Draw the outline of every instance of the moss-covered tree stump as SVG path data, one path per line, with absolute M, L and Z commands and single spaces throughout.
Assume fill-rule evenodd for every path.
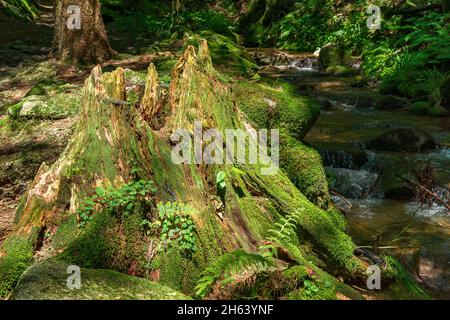
M 68 263 L 91 268 L 106 268 L 159 281 L 187 294 L 191 294 L 202 270 L 224 253 L 240 248 L 253 253 L 266 241 L 268 231 L 284 216 L 295 214 L 297 223 L 296 236 L 292 243 L 297 253 L 297 263 L 313 261 L 325 271 L 347 275 L 360 271 L 361 262 L 353 255 L 354 245 L 342 228 L 343 218 L 322 210 L 307 199 L 282 171 L 270 176 L 261 174 L 262 164 L 217 165 L 193 164 L 175 165 L 171 158 L 172 145 L 170 135 L 179 128 L 192 130 L 196 121 L 201 121 L 205 129 L 216 128 L 224 135 L 226 129 L 245 129 L 248 125 L 246 117 L 240 112 L 240 103 L 228 86 L 221 81 L 212 65 L 206 41 L 201 41 L 198 52 L 189 45 L 173 70 L 169 90 L 161 87 L 153 64 L 149 67 L 144 94 L 138 104 L 127 103 L 124 71 L 120 68 L 111 73 L 103 74 L 99 66 L 94 68 L 90 76 L 85 82 L 79 122 L 71 141 L 59 159 L 50 167 L 43 164 L 17 212 L 19 219 L 10 239 L 24 239 L 34 252 L 46 250 Z M 197 249 L 188 254 L 173 244 L 159 251 L 155 249 L 161 240 L 155 230 L 147 232 L 142 221 L 155 222 L 158 218 L 157 210 L 152 204 L 146 211 L 135 210 L 126 214 L 113 213 L 94 203 L 93 215 L 80 227 L 83 221 L 79 209 L 84 200 L 101 188 L 118 188 L 135 180 L 153 180 L 157 190 L 149 203 L 175 202 L 188 204 L 193 210 L 189 211 L 189 216 L 195 224 Z M 215 184 L 218 172 L 225 172 L 225 186 L 222 190 Z M 1 253 L 0 268 L 14 252 L 3 249 Z M 21 262 L 19 269 L 31 262 L 28 258 Z

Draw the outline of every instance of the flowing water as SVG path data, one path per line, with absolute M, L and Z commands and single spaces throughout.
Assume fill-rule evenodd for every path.
M 378 253 L 385 251 L 397 257 L 423 286 L 433 298 L 450 298 L 450 212 L 442 205 L 435 201 L 430 205 L 423 206 L 411 199 L 388 196 L 393 183 L 398 183 L 398 176 L 410 177 L 417 170 L 430 163 L 436 180 L 441 186 L 450 186 L 450 118 L 433 118 L 413 115 L 405 111 L 385 111 L 355 104 L 355 97 L 378 95 L 375 91 L 365 88 L 355 88 L 350 85 L 352 78 L 327 76 L 318 72 L 316 59 L 310 55 L 298 54 L 298 55 L 286 54 L 283 59 L 278 58 L 274 60 L 266 75 L 285 79 L 297 85 L 302 93 L 310 94 L 321 100 L 326 100 L 328 106 L 321 114 L 315 125 L 304 141 L 320 151 L 331 180 L 331 189 L 337 192 L 333 197 L 336 204 L 345 210 L 349 226 L 349 233 L 357 245 L 367 247 Z M 365 142 L 396 128 L 420 128 L 431 134 L 438 144 L 436 149 L 424 153 L 386 152 L 368 150 Z M 444 196 L 444 189 L 434 191 Z M 266 64 L 271 60 L 265 57 Z M 389 297 L 396 296 L 391 292 Z

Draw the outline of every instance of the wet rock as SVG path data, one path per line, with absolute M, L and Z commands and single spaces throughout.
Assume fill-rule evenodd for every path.
M 398 183 L 392 186 L 384 192 L 385 196 L 386 199 L 401 200 L 408 201 L 413 199 L 414 198 L 416 193 L 414 188 L 411 185 L 404 182 L 398 182 Z
M 320 49 L 319 58 L 319 64 L 320 68 L 324 70 L 330 66 L 341 65 L 343 64 L 344 57 L 345 53 L 344 49 L 340 46 L 333 44 L 328 44 L 326 45 Z
M 343 168 L 356 170 L 360 169 L 363 165 L 367 163 L 368 157 L 365 151 L 356 149 L 347 151 L 341 150 L 323 150 L 319 149 L 320 154 L 323 160 L 325 166 L 328 166 L 336 168 Z
M 319 103 L 321 111 L 322 110 L 328 111 L 333 109 L 333 104 L 328 99 L 318 98 L 317 100 Z
M 406 99 L 392 95 L 384 95 L 377 99 L 375 103 L 375 108 L 382 110 L 396 110 L 400 109 L 409 108 L 410 107 L 410 103 L 408 99 Z
M 418 275 L 423 284 L 428 288 L 434 291 L 437 291 L 444 295 L 446 293 L 450 292 L 450 270 L 448 266 L 450 262 L 450 240 L 447 240 L 431 248 L 423 247 L 420 251 L 420 257 L 418 265 Z
M 335 175 L 335 180 L 331 187 L 335 191 L 344 196 L 353 199 L 358 199 L 366 197 L 369 193 L 375 184 L 379 176 L 376 173 L 372 173 L 365 170 L 355 170 L 339 168 L 326 168 L 330 171 Z
M 365 95 L 363 96 L 359 96 L 357 99 L 355 103 L 355 107 L 359 109 L 367 109 L 375 107 L 375 101 L 373 97 L 369 95 Z
M 430 150 L 436 148 L 436 142 L 432 136 L 420 128 L 399 128 L 385 133 L 367 143 L 368 148 L 383 151 L 406 151 L 417 152 Z

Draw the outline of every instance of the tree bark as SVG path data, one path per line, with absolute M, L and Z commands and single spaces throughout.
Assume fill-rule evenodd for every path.
M 74 63 L 82 62 L 89 64 L 100 63 L 110 59 L 116 53 L 110 46 L 100 10 L 100 5 L 99 0 L 57 0 L 55 7 L 55 28 L 52 46 L 52 55 L 59 60 L 68 60 Z M 68 28 L 67 21 L 72 13 L 66 11 L 70 5 L 75 5 L 80 6 L 81 28 L 72 30 Z

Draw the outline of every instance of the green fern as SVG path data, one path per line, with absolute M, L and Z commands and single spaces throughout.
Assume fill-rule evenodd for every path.
M 252 270 L 254 274 L 257 274 L 268 270 L 269 268 L 274 266 L 274 262 L 270 259 L 266 258 L 259 254 L 252 253 L 248 253 L 240 249 L 232 252 L 226 253 L 223 255 L 207 268 L 203 272 L 199 280 L 195 289 L 198 297 L 203 298 L 210 292 L 214 284 L 223 276 L 222 285 L 229 283 L 233 280 L 233 275 L 235 275 L 241 271 L 246 270 Z
M 32 1 L 28 0 L 0 0 L 0 7 L 3 6 L 8 14 L 15 16 L 19 18 L 24 19 L 31 21 L 37 16 L 38 11 L 36 7 Z

